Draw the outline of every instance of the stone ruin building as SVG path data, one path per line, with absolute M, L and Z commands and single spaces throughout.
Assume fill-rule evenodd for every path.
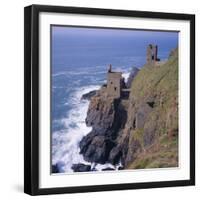
M 158 55 L 158 49 L 157 45 L 150 44 L 147 46 L 146 59 L 146 63 L 148 64 L 152 64 L 158 62 L 156 61 L 160 61 L 160 60 L 157 55 Z
M 124 79 L 122 76 L 122 72 L 116 72 L 112 71 L 112 65 L 110 65 L 107 74 L 107 81 L 106 88 L 107 96 L 110 97 L 117 99 L 118 98 L 128 98 L 130 90 L 131 89 L 127 89 L 126 86 Z
M 107 75 L 107 92 L 108 96 L 115 98 L 120 98 L 121 94 L 122 80 L 122 72 L 116 72 L 112 71 L 112 67 L 110 64 L 109 69 Z

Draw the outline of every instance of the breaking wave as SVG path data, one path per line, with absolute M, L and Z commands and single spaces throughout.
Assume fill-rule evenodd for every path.
M 62 119 L 60 123 L 64 124 L 65 129 L 61 131 L 57 131 L 53 133 L 52 138 L 52 164 L 57 164 L 59 167 L 61 172 L 69 172 L 73 170 L 71 168 L 73 164 L 80 163 L 86 163 L 88 162 L 84 161 L 83 157 L 80 153 L 79 143 L 83 137 L 91 131 L 91 128 L 86 126 L 85 121 L 86 116 L 88 107 L 89 105 L 89 101 L 87 100 L 81 100 L 82 95 L 91 91 L 99 89 L 99 86 L 91 86 L 87 87 L 83 87 L 78 90 L 75 91 L 71 96 L 69 101 L 72 107 L 68 114 L 67 118 Z

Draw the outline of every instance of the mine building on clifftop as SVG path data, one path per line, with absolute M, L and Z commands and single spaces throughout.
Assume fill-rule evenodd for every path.
M 107 77 L 107 83 L 106 88 L 107 96 L 113 98 L 128 98 L 130 89 L 126 89 L 126 85 L 123 77 L 122 76 L 122 72 L 116 72 L 112 71 L 112 65 L 110 65 L 108 70 Z
M 146 59 L 147 64 L 153 64 L 157 62 L 157 61 L 161 61 L 160 60 L 157 56 L 158 52 L 158 48 L 157 45 L 150 44 L 147 46 Z
M 107 95 L 114 98 L 120 98 L 121 94 L 122 80 L 122 73 L 120 72 L 114 72 L 112 71 L 112 67 L 110 64 L 109 69 L 107 75 Z

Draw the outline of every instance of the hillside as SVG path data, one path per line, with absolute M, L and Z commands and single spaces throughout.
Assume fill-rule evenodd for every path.
M 176 49 L 166 63 L 160 65 L 144 66 L 140 71 L 132 83 L 127 122 L 123 137 L 128 137 L 128 150 L 125 159 L 125 168 L 144 168 L 167 167 L 174 167 L 178 165 L 178 53 Z
M 80 151 L 83 155 L 86 161 L 94 163 L 110 163 L 114 165 L 121 164 L 120 169 L 153 168 L 170 167 L 178 167 L 178 49 L 171 51 L 169 58 L 166 62 L 156 62 L 156 64 L 147 64 L 137 73 L 132 82 L 128 99 L 118 98 L 120 99 L 113 99 L 106 93 L 106 89 L 103 87 L 91 98 L 86 120 L 86 124 L 92 127 L 92 131 L 81 140 L 80 145 Z

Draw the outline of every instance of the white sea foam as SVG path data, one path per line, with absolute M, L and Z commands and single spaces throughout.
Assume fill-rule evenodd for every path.
M 54 77 L 62 75 L 65 75 L 67 73 L 65 72 L 61 72 L 57 73 L 51 75 Z
M 122 72 L 122 76 L 124 79 L 126 83 L 128 80 L 129 74 L 130 76 L 130 70 L 132 69 L 128 69 L 122 66 L 118 66 L 114 68 L 113 71 L 114 71 Z
M 55 164 L 59 164 L 60 170 L 63 172 L 72 172 L 71 166 L 77 163 L 81 163 L 88 164 L 88 162 L 84 161 L 83 156 L 78 152 L 80 152 L 79 143 L 84 136 L 88 134 L 91 130 L 91 128 L 86 126 L 85 121 L 86 116 L 89 103 L 89 101 L 85 100 L 81 100 L 82 95 L 89 92 L 93 90 L 99 89 L 100 86 L 91 86 L 89 87 L 83 87 L 78 90 L 76 90 L 70 98 L 70 100 L 72 108 L 67 117 L 67 118 L 61 120 L 61 123 L 63 123 L 66 129 L 62 131 L 58 131 L 53 133 L 52 144 L 52 163 Z
M 114 170 L 118 170 L 119 167 L 122 167 L 122 164 L 120 163 L 115 166 L 109 163 L 104 163 L 106 164 L 100 164 L 94 165 L 95 169 L 98 171 L 102 171 L 103 169 L 110 168 Z
M 103 74 L 106 72 L 102 71 L 91 71 L 91 68 L 90 71 L 86 71 L 88 70 L 85 68 L 84 69 L 86 70 L 82 71 L 64 71 L 52 74 L 53 77 L 61 76 L 66 75 L 84 75 L 99 74 Z M 96 67 L 96 65 L 94 69 L 98 68 Z
M 122 76 L 125 80 L 126 83 L 128 80 L 128 78 L 130 74 L 130 72 L 125 72 L 127 73 L 123 73 Z

